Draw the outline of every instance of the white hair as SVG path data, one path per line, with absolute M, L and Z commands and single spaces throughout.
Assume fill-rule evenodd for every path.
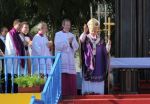
M 44 22 L 39 22 L 41 23 L 38 23 L 37 27 L 38 31 L 42 29 L 45 25 L 46 26 L 48 25 Z

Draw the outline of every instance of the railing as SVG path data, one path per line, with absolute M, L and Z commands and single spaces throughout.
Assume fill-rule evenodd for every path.
M 42 101 L 45 104 L 57 104 L 58 101 L 60 97 L 61 93 L 61 69 L 60 65 L 61 59 L 60 61 L 61 53 L 57 53 L 56 56 L 20 56 L 10 56 L 0 57 L 0 69 L 2 68 L 2 59 L 3 61 L 4 78 L 5 86 L 5 93 L 8 93 L 8 83 L 11 84 L 11 93 L 14 93 L 14 78 L 15 76 L 19 77 L 23 75 L 23 76 L 30 75 L 33 76 L 31 75 L 37 74 L 38 76 L 39 77 L 41 73 L 41 68 L 43 68 L 43 74 L 46 81 L 44 88 L 41 94 L 41 99 L 37 101 Z M 33 95 L 31 98 L 30 104 L 34 104 L 37 100 L 36 99 Z M 29 75 L 28 69 L 28 62 L 30 60 L 31 68 L 31 72 Z M 49 60 L 50 58 L 52 62 L 54 60 L 55 60 L 53 64 L 50 67 L 47 62 L 47 61 L 51 61 Z M 21 61 L 23 58 L 24 62 L 25 65 L 23 69 L 21 67 Z M 8 82 L 8 73 L 11 77 L 11 82 Z M 2 79 L 1 74 L 2 74 L 0 70 L 0 81 Z M 49 74 L 47 73 L 48 69 L 50 69 L 50 70 Z M 47 77 L 48 75 L 48 79 Z
M 7 56 L 3 57 L 0 57 L 0 62 L 2 65 L 2 59 L 3 61 L 3 65 L 4 75 L 5 89 L 5 93 L 9 93 L 8 92 L 8 83 L 10 85 L 10 83 L 11 83 L 11 89 L 11 93 L 14 93 L 14 78 L 15 76 L 19 77 L 23 75 L 24 76 L 29 75 L 28 68 L 29 68 L 28 65 L 28 61 L 30 61 L 31 71 L 30 75 L 33 76 L 31 75 L 37 74 L 39 78 L 42 70 L 43 72 L 41 73 L 45 76 L 44 77 L 46 81 L 48 74 L 48 70 L 50 70 L 52 65 L 51 63 L 50 65 L 50 60 L 52 64 L 53 59 L 55 59 L 55 56 Z M 21 60 L 24 60 L 24 68 L 21 68 Z M 8 82 L 8 76 L 10 76 L 11 82 Z M 2 75 L 1 71 L 0 70 L 0 82 L 2 77 L 1 75 Z M 0 68 L 2 68 L 1 66 Z M 1 85 L 0 87 L 2 87 Z
M 57 104 L 61 94 L 61 68 L 60 64 L 61 60 L 60 59 L 61 55 L 59 52 L 56 56 L 55 61 L 51 69 L 50 74 L 47 80 L 43 90 L 41 94 L 41 102 L 42 100 L 44 104 Z M 31 98 L 30 104 L 35 104 L 36 100 L 36 99 L 33 95 Z

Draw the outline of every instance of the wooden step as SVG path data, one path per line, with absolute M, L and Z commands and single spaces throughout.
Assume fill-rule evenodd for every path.
M 114 94 L 116 95 L 89 95 L 75 96 L 71 96 L 63 97 L 63 99 L 89 99 L 87 98 L 94 99 L 99 99 L 108 98 L 106 99 L 111 98 L 116 98 L 120 99 L 125 98 L 150 98 L 150 94 L 123 94 L 125 95 L 121 94 L 120 95 Z
M 79 99 L 73 100 L 75 99 L 70 100 L 72 99 L 68 100 L 65 100 L 58 104 L 150 104 L 150 98 L 140 98 L 138 99 Z
M 61 100 L 59 104 L 150 104 L 150 94 L 128 94 L 126 95 L 89 95 L 81 96 L 77 96 L 63 97 L 62 102 Z

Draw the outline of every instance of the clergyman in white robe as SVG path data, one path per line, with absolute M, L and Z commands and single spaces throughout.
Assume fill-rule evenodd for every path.
M 48 46 L 49 41 L 48 40 L 47 36 L 45 35 L 41 36 L 40 34 L 36 34 L 33 39 L 32 42 L 32 51 L 31 55 L 34 56 L 42 56 L 40 57 L 45 56 L 51 56 L 50 50 Z M 45 74 L 43 73 L 49 74 L 51 67 L 51 63 L 52 63 L 50 58 L 46 59 L 45 61 L 45 59 L 41 59 L 38 61 L 37 59 L 33 61 L 34 67 L 32 70 L 33 73 L 37 74 L 39 73 L 38 70 L 38 64 L 41 64 L 39 65 L 40 67 L 40 73 Z M 46 66 L 46 70 L 44 70 L 45 64 Z
M 62 94 L 67 96 L 69 91 L 70 95 L 76 95 L 76 75 L 75 60 L 74 55 L 75 57 L 75 52 L 76 52 L 79 46 L 77 41 L 74 35 L 70 32 L 64 32 L 63 30 L 58 32 L 55 35 L 55 52 L 58 53 L 56 52 L 61 52 L 61 60 L 62 58 L 61 62 L 62 76 Z M 69 43 L 69 38 L 72 38 L 72 43 Z
M 8 59 L 7 62 L 7 68 L 6 72 L 10 74 L 12 73 L 14 67 L 14 74 L 20 74 L 18 75 L 26 73 L 24 69 L 25 68 L 22 68 L 20 64 L 17 63 L 20 62 L 16 59 L 12 60 L 13 59 Z M 6 46 L 5 49 L 5 56 L 17 56 L 16 47 L 15 49 L 14 43 L 12 37 L 9 32 L 8 32 L 6 36 L 5 45 Z

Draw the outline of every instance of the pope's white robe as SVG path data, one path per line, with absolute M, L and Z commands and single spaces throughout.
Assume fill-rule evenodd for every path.
M 51 56 L 51 54 L 48 46 L 48 42 L 49 42 L 47 37 L 46 36 L 46 35 L 41 36 L 38 34 L 36 34 L 33 39 L 32 42 L 32 51 L 31 55 L 34 56 Z M 38 61 L 37 59 L 33 61 L 34 63 L 34 68 L 32 70 L 33 73 L 38 74 L 38 64 L 41 64 L 39 65 L 40 67 L 40 73 L 45 73 L 45 72 L 44 68 L 46 64 L 46 70 L 47 68 L 46 73 L 47 74 L 49 74 L 51 66 L 51 60 L 50 58 L 46 60 L 42 59 L 41 59 Z
M 62 65 L 61 63 L 62 69 L 62 73 L 75 74 L 76 74 L 75 64 L 75 60 L 74 57 L 75 53 L 77 50 L 79 46 L 77 41 L 74 35 L 75 34 L 73 34 L 69 32 L 66 33 L 61 31 L 59 33 L 58 31 L 55 35 L 55 51 L 56 53 L 59 52 L 63 53 L 61 55 L 61 59 L 62 59 L 61 61 Z M 68 40 L 69 38 L 73 38 L 72 44 L 72 48 L 71 48 Z

